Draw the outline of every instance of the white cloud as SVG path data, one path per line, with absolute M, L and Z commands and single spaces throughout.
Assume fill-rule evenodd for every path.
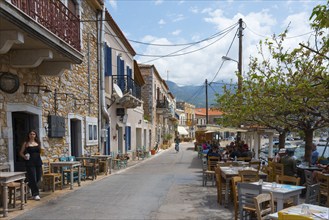
M 155 3 L 155 5 L 159 5 L 163 3 L 163 0 L 157 0 L 153 3 Z
M 164 19 L 160 19 L 158 23 L 159 25 L 163 25 L 166 24 L 165 20 Z
M 181 32 L 181 30 L 176 30 L 171 33 L 171 34 L 175 36 L 179 35 Z
M 108 0 L 109 5 L 113 8 L 116 9 L 117 9 L 117 1 L 115 0 Z
M 183 0 L 182 0 L 177 3 L 180 5 L 184 3 L 186 2 Z
M 248 72 L 249 57 L 259 57 L 258 50 L 259 41 L 271 37 L 274 33 L 277 35 L 283 32 L 289 22 L 291 23 L 286 41 L 284 44 L 286 48 L 293 48 L 297 46 L 299 42 L 307 40 L 309 35 L 300 37 L 290 38 L 289 37 L 301 35 L 310 31 L 308 24 L 309 12 L 304 12 L 294 13 L 289 16 L 282 18 L 274 14 L 276 12 L 275 8 L 282 10 L 289 10 L 286 4 L 281 4 L 273 4 L 267 8 L 254 10 L 244 13 L 226 14 L 226 11 L 217 8 L 214 10 L 210 7 L 202 9 L 195 7 L 190 7 L 189 10 L 194 13 L 203 13 L 204 20 L 208 25 L 212 25 L 216 30 L 221 31 L 236 23 L 241 17 L 246 25 L 243 34 L 243 55 L 242 66 L 243 73 Z M 169 80 L 181 85 L 200 85 L 204 84 L 205 79 L 217 81 L 221 80 L 237 82 L 236 72 L 237 68 L 237 63 L 228 61 L 224 62 L 216 77 L 214 77 L 222 63 L 221 57 L 226 54 L 233 59 L 238 60 L 238 37 L 235 37 L 236 26 L 229 34 L 221 39 L 216 43 L 204 49 L 201 49 L 214 41 L 214 40 L 194 45 L 178 53 L 184 53 L 190 51 L 197 50 L 195 52 L 180 56 L 161 58 L 149 63 L 154 64 L 163 79 L 167 79 L 167 70 L 170 69 Z M 143 53 L 145 54 L 168 55 L 182 48 L 172 47 L 160 47 L 148 46 Z M 179 34 L 181 43 L 194 42 L 206 37 L 200 33 L 196 32 L 184 40 L 181 38 L 185 37 L 179 28 L 170 34 Z M 158 38 L 149 35 L 144 37 L 143 41 L 161 44 L 176 44 L 179 42 L 171 42 L 167 37 Z M 138 57 L 138 62 L 143 62 L 155 59 L 149 57 Z M 175 15 L 176 21 L 184 19 L 184 15 Z M 230 50 L 229 49 L 234 37 L 235 39 Z M 291 7 L 293 2 L 289 2 L 288 6 Z M 265 57 L 269 53 L 265 51 Z M 297 7 L 293 10 L 297 11 Z M 185 28 L 183 30 L 185 35 Z
M 175 19 L 174 17 L 172 21 L 175 22 L 177 22 L 185 19 L 184 15 L 183 14 L 180 14 L 176 15 Z
M 190 8 L 190 11 L 195 14 L 199 13 L 199 11 L 198 7 L 194 6 Z

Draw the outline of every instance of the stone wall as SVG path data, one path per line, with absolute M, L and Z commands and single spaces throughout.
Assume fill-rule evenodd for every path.
M 0 72 L 9 72 L 18 76 L 20 81 L 19 90 L 12 94 L 6 93 L 0 90 L 0 162 L 4 162 L 8 161 L 9 155 L 8 156 L 9 148 L 14 146 L 9 146 L 9 133 L 14 132 L 8 127 L 7 116 L 7 103 L 17 103 L 39 107 L 42 111 L 42 126 L 47 123 L 49 115 L 56 115 L 64 117 L 66 126 L 65 137 L 61 138 L 50 138 L 46 135 L 41 137 L 45 148 L 45 155 L 49 157 L 54 157 L 67 155 L 69 151 L 68 124 L 69 123 L 68 116 L 69 113 L 79 116 L 85 125 L 85 116 L 98 118 L 98 104 L 99 100 L 98 87 L 97 38 L 97 29 L 96 22 L 84 22 L 82 30 L 82 52 L 84 56 L 83 62 L 78 65 L 73 65 L 72 70 L 67 70 L 60 76 L 40 76 L 33 68 L 29 69 L 16 69 L 9 66 L 9 56 L 7 54 L 0 56 Z M 80 1 L 82 10 L 81 17 L 82 20 L 96 20 L 96 10 L 86 1 Z M 24 90 L 24 83 L 32 85 L 46 85 L 52 92 L 47 93 L 41 92 L 38 94 L 23 94 Z M 70 95 L 57 95 L 61 100 L 57 100 L 57 112 L 55 112 L 55 100 L 54 95 L 55 89 L 60 93 L 72 94 Z M 89 151 L 98 152 L 98 144 L 91 146 L 83 146 L 86 151 L 90 153 Z M 91 103 L 87 100 L 90 91 Z M 84 128 L 82 134 L 87 134 Z M 89 43 L 89 53 L 88 50 L 88 41 Z M 74 96 L 76 99 L 71 98 Z M 85 145 L 84 141 L 82 144 Z

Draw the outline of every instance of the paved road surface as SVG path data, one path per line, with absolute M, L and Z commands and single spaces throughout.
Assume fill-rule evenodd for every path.
M 173 147 L 137 165 L 81 188 L 73 192 L 51 201 L 44 204 L 15 218 L 16 219 L 232 219 L 233 215 L 232 211 L 218 206 L 216 199 L 216 188 L 212 186 L 202 187 L 202 182 L 201 161 L 198 159 L 192 143 L 182 143 L 180 146 L 180 152 L 176 153 Z

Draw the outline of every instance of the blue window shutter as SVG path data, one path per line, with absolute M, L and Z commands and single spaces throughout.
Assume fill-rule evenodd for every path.
M 105 68 L 105 76 L 111 76 L 112 74 L 112 51 L 111 47 L 106 46 L 105 56 L 106 58 L 104 66 Z
M 125 150 L 127 153 L 128 149 L 128 126 L 125 126 Z
M 117 56 L 117 76 L 121 75 L 120 74 L 120 67 L 121 61 L 120 63 L 120 58 L 121 57 Z
M 125 85 L 125 79 L 124 75 L 125 76 L 124 72 L 125 70 L 124 65 L 125 67 L 124 62 L 124 60 L 121 60 L 119 56 L 119 61 L 117 62 L 121 63 L 118 65 L 120 66 L 118 74 L 118 85 L 120 88 L 124 93 L 126 92 Z
M 129 125 L 128 130 L 128 132 L 129 136 L 128 134 L 129 139 L 128 146 L 128 150 L 131 150 L 131 128 Z

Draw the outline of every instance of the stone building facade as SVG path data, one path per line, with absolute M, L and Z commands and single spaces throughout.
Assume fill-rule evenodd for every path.
M 150 133 L 152 147 L 158 143 L 162 148 L 167 141 L 172 141 L 175 134 L 175 115 L 176 101 L 174 96 L 170 93 L 169 88 L 158 72 L 155 66 L 151 65 L 139 64 L 140 71 L 145 81 L 145 85 L 142 89 L 142 98 L 144 102 L 144 117 L 150 122 L 151 126 L 151 135 Z M 171 140 L 167 140 L 169 133 L 171 137 Z
M 99 148 L 98 141 L 100 137 L 98 124 L 99 110 L 99 101 L 98 80 L 99 76 L 98 51 L 98 40 L 99 36 L 97 32 L 99 23 L 94 21 L 101 15 L 103 8 L 103 1 L 99 0 L 74 1 L 68 0 L 65 8 L 60 1 L 54 3 L 50 1 L 48 7 L 60 7 L 62 11 L 55 11 L 64 15 L 69 21 L 58 30 L 59 22 L 56 27 L 42 25 L 42 19 L 55 19 L 59 16 L 49 14 L 46 18 L 39 14 L 38 20 L 30 17 L 32 12 L 22 8 L 18 8 L 9 1 L 4 3 L 4 11 L 9 12 L 1 14 L 0 34 L 9 38 L 0 50 L 0 148 L 1 162 L 9 163 L 12 170 L 19 171 L 24 169 L 24 163 L 18 154 L 28 132 L 32 129 L 37 131 L 43 147 L 45 156 L 52 157 L 67 156 L 71 155 L 76 156 L 98 152 Z M 89 20 L 94 22 L 80 22 L 80 20 Z

